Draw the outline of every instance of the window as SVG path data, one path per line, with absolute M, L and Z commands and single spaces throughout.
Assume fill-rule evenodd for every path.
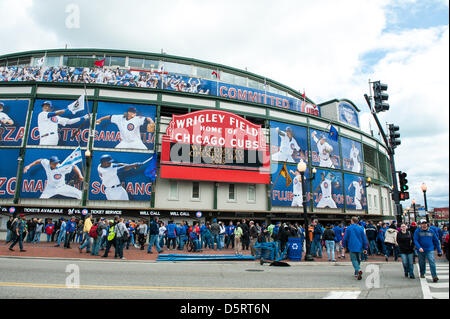
M 191 65 L 175 63 L 167 62 L 164 63 L 164 68 L 167 72 L 183 74 L 190 75 L 192 74 L 192 67 Z
M 228 194 L 229 192 L 228 198 L 230 201 L 234 201 L 236 200 L 235 193 L 235 184 L 229 184 L 229 190 Z
M 216 80 L 216 77 L 214 76 L 213 75 L 214 70 L 206 68 L 200 67 L 196 67 L 196 74 L 193 74 L 201 78 L 206 79 L 212 80 Z
M 176 181 L 170 181 L 169 184 L 169 200 L 178 200 L 178 182 Z
M 192 189 L 192 199 L 200 199 L 200 187 L 199 182 L 193 182 Z
M 108 57 L 108 55 L 105 59 L 105 65 L 108 66 L 118 66 L 123 67 L 125 66 L 125 62 L 126 58 L 124 57 L 112 56 Z
M 368 197 L 368 202 L 369 208 L 372 208 L 373 204 L 372 201 L 372 195 L 369 194 Z
M 140 58 L 132 58 L 130 57 L 128 61 L 128 66 L 131 67 L 136 67 L 141 68 L 143 67 L 144 59 Z
M 374 208 L 377 209 L 378 208 L 377 201 L 377 195 L 374 195 Z
M 144 59 L 144 65 L 143 67 L 147 69 L 158 69 L 159 67 L 159 61 L 151 60 Z
M 248 201 L 251 202 L 255 202 L 256 200 L 256 186 L 255 184 L 252 184 L 248 185 Z
M 21 66 L 29 66 L 31 63 L 31 57 L 26 57 L 22 58 L 19 58 L 18 61 L 18 65 Z M 58 60 L 58 64 L 59 66 L 59 62 Z

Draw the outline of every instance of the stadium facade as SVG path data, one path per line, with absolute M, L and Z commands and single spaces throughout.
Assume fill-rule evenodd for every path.
M 0 129 L 0 210 L 4 226 L 8 215 L 22 213 L 38 217 L 82 216 L 88 213 L 98 216 L 122 215 L 135 218 L 156 216 L 164 220 L 220 219 L 225 221 L 246 218 L 262 221 L 303 221 L 303 211 L 297 165 L 301 160 L 307 163 L 306 188 L 309 215 L 330 222 L 348 220 L 355 215 L 374 220 L 395 219 L 394 203 L 391 198 L 392 182 L 391 167 L 385 145 L 360 129 L 358 107 L 348 99 L 336 99 L 317 104 L 301 93 L 268 78 L 230 67 L 198 60 L 164 54 L 98 49 L 67 49 L 23 52 L 0 56 L 0 114 L 2 122 Z M 313 167 L 317 172 L 312 176 Z

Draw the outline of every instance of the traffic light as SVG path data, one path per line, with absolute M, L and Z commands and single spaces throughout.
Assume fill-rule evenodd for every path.
M 407 174 L 404 172 L 399 172 L 399 181 L 400 187 L 399 200 L 405 200 L 409 199 L 409 192 L 407 192 L 409 188 L 407 184 L 408 182 L 407 178 L 406 180 Z
M 383 92 L 387 90 L 388 86 L 387 84 L 380 83 L 378 80 L 377 82 L 373 82 L 374 98 L 375 104 L 374 106 L 376 113 L 389 110 L 389 104 L 388 104 L 383 101 L 387 101 L 389 97 L 389 95 Z
M 393 124 L 389 124 L 389 135 L 391 147 L 394 149 L 399 145 L 401 144 L 400 138 L 400 134 L 398 132 L 400 127 Z

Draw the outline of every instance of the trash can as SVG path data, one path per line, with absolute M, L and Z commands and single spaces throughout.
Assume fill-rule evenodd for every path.
M 289 237 L 288 240 L 288 259 L 294 261 L 301 261 L 302 257 L 302 240 L 301 238 L 293 237 Z

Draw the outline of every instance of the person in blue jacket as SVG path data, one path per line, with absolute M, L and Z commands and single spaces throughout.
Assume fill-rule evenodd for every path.
M 318 224 L 318 220 L 317 219 L 313 221 L 314 228 L 313 233 L 313 241 L 311 247 L 312 257 L 317 257 L 317 250 L 319 253 L 319 258 L 322 258 L 322 250 L 321 239 L 323 232 L 323 230 L 320 224 Z
M 75 217 L 73 217 L 70 219 L 71 220 L 67 222 L 65 232 L 66 232 L 65 239 L 64 248 L 70 248 L 70 243 L 72 240 L 74 238 L 77 225 L 76 220 L 75 222 Z
M 415 246 L 418 251 L 419 266 L 420 274 L 420 278 L 425 278 L 426 266 L 426 260 L 428 260 L 431 274 L 434 282 L 436 282 L 440 279 L 437 277 L 436 266 L 435 261 L 434 250 L 438 250 L 438 256 L 442 256 L 442 253 L 439 239 L 435 232 L 429 227 L 426 220 L 422 219 L 420 222 L 420 228 L 417 229 L 414 234 L 414 240 Z
M 178 239 L 179 243 L 178 246 L 178 250 L 183 250 L 186 239 L 186 228 L 183 226 L 185 225 L 179 225 L 177 228 Z
M 176 225 L 172 222 L 174 221 L 169 221 L 167 228 L 167 236 L 168 240 L 167 244 L 168 250 L 172 250 L 170 248 L 170 244 L 173 243 L 173 250 L 177 249 L 176 248 L 176 236 L 177 238 Z
M 343 236 L 343 231 L 344 233 L 342 226 L 341 228 L 337 222 L 336 225 L 333 229 L 335 236 L 336 249 L 339 255 L 338 254 L 338 258 L 345 258 L 345 251 L 343 248 L 342 242 Z
M 351 225 L 348 227 L 346 229 L 343 240 L 343 246 L 350 252 L 350 256 L 355 272 L 355 276 L 358 280 L 362 280 L 362 272 L 360 269 L 361 258 L 362 254 L 367 254 L 368 243 L 363 227 L 358 225 L 358 217 L 351 217 Z
M 387 229 L 388 229 L 387 224 L 383 223 L 378 231 L 377 238 L 378 243 L 379 243 L 381 248 L 379 253 L 383 254 L 384 256 L 386 253 L 385 249 L 386 250 L 384 242 L 385 238 L 385 233 Z
M 442 248 L 442 243 L 443 233 L 441 228 L 440 228 L 435 225 L 430 224 L 430 229 L 435 232 L 437 236 L 439 241 L 440 241 L 440 242 Z

